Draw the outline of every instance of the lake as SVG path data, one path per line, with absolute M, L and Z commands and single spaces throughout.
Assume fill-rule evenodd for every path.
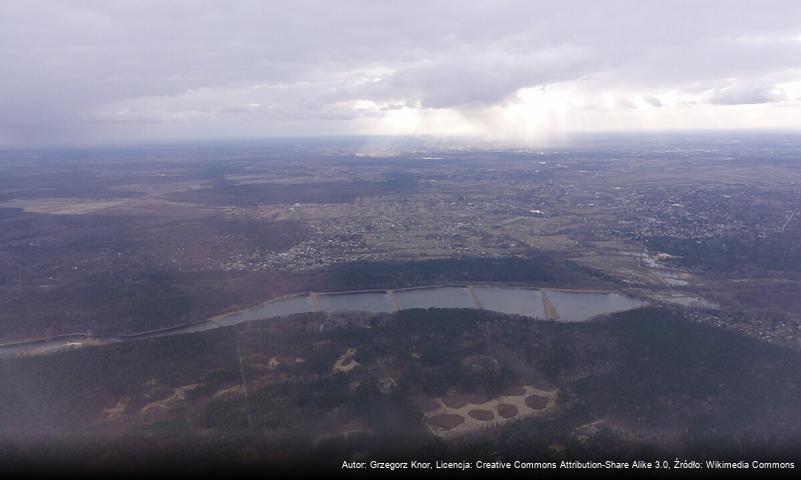
M 482 309 L 546 320 L 545 299 L 549 301 L 553 308 L 550 320 L 565 322 L 585 322 L 596 316 L 632 309 L 647 305 L 645 301 L 617 293 L 557 290 L 487 285 L 452 285 L 391 290 L 353 292 L 305 293 L 287 296 L 267 301 L 250 308 L 214 317 L 203 322 L 132 335 L 80 336 L 63 337 L 56 339 L 32 341 L 17 344 L 0 346 L 0 355 L 7 356 L 28 353 L 49 353 L 93 343 L 116 343 L 165 336 L 199 332 L 261 319 L 285 316 L 297 313 L 359 311 L 377 313 L 387 313 L 399 310 L 419 308 L 455 308 Z

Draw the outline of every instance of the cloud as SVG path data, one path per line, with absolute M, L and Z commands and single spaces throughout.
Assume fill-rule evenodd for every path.
M 791 0 L 758 2 L 608 1 L 601 7 L 588 1 L 416 1 L 392 3 L 368 1 L 221 2 L 217 1 L 107 0 L 0 2 L 0 106 L 0 142 L 30 146 L 47 142 L 95 142 L 109 140 L 301 133 L 365 133 L 384 131 L 446 133 L 453 130 L 504 137 L 520 124 L 520 136 L 553 129 L 569 131 L 593 128 L 629 128 L 638 121 L 646 128 L 668 125 L 683 115 L 678 109 L 700 106 L 711 110 L 733 104 L 756 107 L 781 102 L 789 112 L 801 94 L 783 88 L 798 79 L 801 50 L 797 20 L 801 14 L 801 3 Z M 791 118 L 744 109 L 721 117 L 724 123 L 751 126 L 799 124 Z M 554 96 L 527 103 L 520 100 L 520 92 L 537 88 Z M 704 127 L 707 116 L 687 117 L 686 128 Z
M 561 46 L 529 52 L 509 53 L 492 46 L 481 51 L 461 52 L 438 58 L 427 59 L 419 64 L 402 69 L 372 85 L 366 91 L 371 94 L 390 97 L 399 96 L 418 100 L 424 108 L 442 108 L 496 104 L 523 87 L 551 83 L 574 78 L 598 68 L 598 63 L 589 50 L 566 46 Z
M 735 84 L 719 89 L 714 90 L 709 98 L 709 102 L 716 105 L 750 105 L 784 101 L 788 99 L 783 91 L 771 85 L 757 84 L 749 84 L 735 83 Z
M 660 99 L 656 97 L 647 95 L 642 97 L 645 102 L 649 105 L 653 107 L 661 107 L 662 103 Z

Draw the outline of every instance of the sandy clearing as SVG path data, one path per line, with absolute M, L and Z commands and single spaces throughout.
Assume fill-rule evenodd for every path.
M 123 396 L 114 407 L 108 408 L 103 410 L 102 415 L 105 416 L 108 421 L 112 421 L 120 417 L 124 412 L 130 402 L 130 396 Z
M 216 392 L 213 396 L 214 399 L 229 397 L 233 397 L 238 396 L 244 394 L 244 389 L 242 385 L 238 385 L 225 389 L 221 389 Z
M 362 419 L 356 418 L 346 423 L 337 431 L 331 432 L 331 431 L 318 434 L 315 438 L 314 443 L 316 445 L 326 440 L 345 437 L 346 438 L 352 435 L 364 433 L 368 434 L 372 433 L 372 429 L 370 429 L 366 421 Z
M 140 410 L 140 415 L 146 415 L 155 409 L 160 410 L 169 410 L 173 404 L 174 404 L 185 399 L 185 394 L 190 391 L 198 387 L 199 384 L 192 384 L 175 388 L 172 395 L 164 399 L 149 403 Z
M 456 408 L 448 406 L 444 398 L 440 397 L 431 399 L 427 402 L 420 401 L 415 403 L 427 419 L 430 432 L 436 436 L 445 439 L 461 436 L 481 429 L 497 427 L 522 418 L 545 415 L 553 410 L 556 405 L 557 390 L 542 390 L 536 387 L 530 385 L 506 389 L 512 395 L 502 395 L 489 399 L 480 395 L 450 393 L 451 399 L 455 399 L 459 402 L 452 401 L 450 405 L 462 405 Z M 450 415 L 461 417 L 463 421 L 454 425 L 455 417 L 451 419 Z M 434 409 L 424 409 L 420 407 L 432 407 L 435 403 L 440 404 L 440 408 Z M 487 418 L 488 414 L 479 411 L 485 411 L 491 414 L 492 418 L 484 421 L 481 417 Z M 543 401 L 545 405 L 541 408 L 532 408 L 528 403 L 538 407 Z M 471 399 L 466 403 L 462 404 L 465 399 Z M 535 397 L 534 399 L 527 401 L 529 397 Z M 419 400 L 424 396 L 414 397 Z
M 607 429 L 613 433 L 618 440 L 625 441 L 636 441 L 637 437 L 633 432 L 607 419 L 600 419 L 577 427 L 572 431 L 575 438 L 581 442 L 585 442 L 597 434 L 604 429 Z
M 348 372 L 361 365 L 352 357 L 356 354 L 356 348 L 348 348 L 345 353 L 336 360 L 332 369 L 335 372 Z

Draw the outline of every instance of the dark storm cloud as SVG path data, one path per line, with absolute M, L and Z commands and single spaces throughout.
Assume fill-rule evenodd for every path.
M 501 104 L 521 88 L 591 78 L 599 89 L 642 91 L 645 104 L 657 106 L 664 102 L 647 92 L 658 89 L 685 92 L 717 92 L 706 99 L 713 104 L 776 102 L 775 83 L 793 81 L 801 68 L 801 2 L 678 2 L 615 1 L 607 2 L 461 1 L 420 2 L 332 1 L 263 2 L 259 1 L 161 1 L 5 1 L 0 4 L 0 59 L 5 73 L 0 77 L 0 142 L 19 143 L 152 135 L 147 124 L 162 123 L 158 134 L 198 136 L 238 129 L 232 122 L 241 121 L 260 126 L 258 132 L 300 133 L 347 131 L 347 124 L 354 119 L 407 106 L 425 109 L 457 109 Z M 376 108 L 361 107 L 355 101 L 374 101 Z M 743 81 L 756 87 L 726 88 Z

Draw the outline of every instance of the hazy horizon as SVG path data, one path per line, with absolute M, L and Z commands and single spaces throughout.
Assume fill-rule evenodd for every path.
M 801 127 L 795 128 L 768 128 L 706 129 L 697 128 L 650 130 L 645 131 L 631 130 L 576 132 L 563 135 L 558 138 L 542 139 L 534 142 L 494 139 L 479 135 L 391 134 L 362 134 L 356 133 L 312 134 L 306 133 L 233 137 L 186 137 L 151 139 L 99 139 L 79 142 L 57 141 L 52 143 L 44 142 L 28 145 L 0 145 L 0 152 L 41 151 L 45 152 L 102 150 L 106 149 L 173 148 L 252 145 L 256 146 L 285 145 L 302 141 L 304 145 L 324 142 L 331 146 L 342 144 L 367 147 L 377 145 L 384 147 L 402 147 L 412 144 L 427 150 L 461 147 L 479 150 L 492 149 L 549 150 L 567 148 L 580 148 L 594 141 L 647 141 L 660 140 L 671 142 L 700 138 L 720 139 L 727 137 L 765 137 L 780 136 L 801 138 Z

